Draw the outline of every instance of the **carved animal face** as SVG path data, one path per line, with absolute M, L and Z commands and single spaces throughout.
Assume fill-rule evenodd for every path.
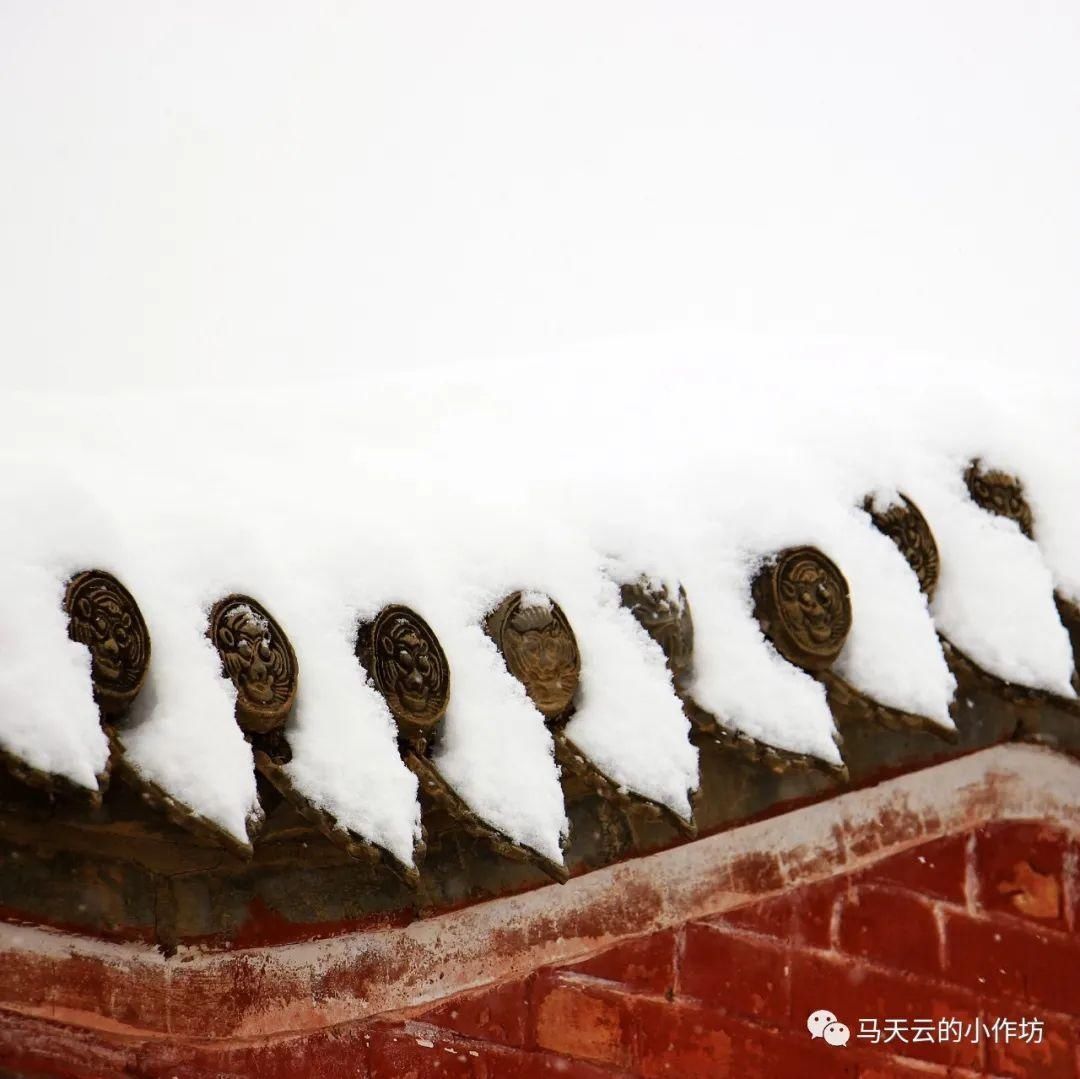
M 646 579 L 622 587 L 623 602 L 664 653 L 672 672 L 676 677 L 686 674 L 691 666 L 693 641 L 693 624 L 684 591 L 680 588 L 678 595 L 673 599 L 666 584 L 653 588 Z
M 440 661 L 421 634 L 403 616 L 394 619 L 379 638 L 377 660 L 379 678 L 382 685 L 395 694 L 403 707 L 417 716 L 422 716 L 429 711 L 432 696 L 439 691 L 443 681 Z
M 135 670 L 141 664 L 142 646 L 139 633 L 132 616 L 115 597 L 103 590 L 97 590 L 77 600 L 74 615 L 75 638 L 90 648 L 95 679 L 105 682 L 119 682 L 126 671 Z
M 565 710 L 571 702 L 578 682 L 578 655 L 574 639 L 549 607 L 518 608 L 510 617 L 503 633 L 503 648 L 511 671 L 525 686 L 529 695 L 541 712 L 548 716 L 554 716 Z
M 273 703 L 279 689 L 288 690 L 287 664 L 281 647 L 274 648 L 269 624 L 246 605 L 239 604 L 226 614 L 218 629 L 218 643 L 227 674 L 236 686 L 239 693 L 261 706 Z
M 803 559 L 794 563 L 779 582 L 779 594 L 783 616 L 790 632 L 798 639 L 806 638 L 815 645 L 822 646 L 833 640 L 837 632 L 837 624 L 841 617 L 843 598 L 837 585 L 823 567 L 808 559 Z
M 403 605 L 392 604 L 383 608 L 372 621 L 361 621 L 357 628 L 356 653 L 361 665 L 385 700 L 397 724 L 399 735 L 407 740 L 413 749 L 423 755 L 438 733 L 438 726 L 448 708 L 450 689 L 450 669 L 445 655 L 433 630 L 417 612 Z
M 115 718 L 126 711 L 142 685 L 149 666 L 151 646 L 148 628 L 133 597 L 115 577 L 102 570 L 87 570 L 77 574 L 68 582 L 64 602 L 68 617 L 68 634 L 71 639 L 86 646 L 91 656 L 91 675 L 95 699 L 104 715 Z

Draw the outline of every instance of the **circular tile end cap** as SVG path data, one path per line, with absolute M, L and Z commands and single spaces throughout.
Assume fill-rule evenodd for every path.
M 761 569 L 752 586 L 755 602 L 755 612 L 764 633 L 784 658 L 809 671 L 826 670 L 840 654 L 850 629 L 852 616 L 848 585 L 839 568 L 820 550 L 808 545 L 783 550 Z
M 507 596 L 485 619 L 485 630 L 499 649 L 511 674 L 521 682 L 537 709 L 549 720 L 557 720 L 566 715 L 572 705 L 580 677 L 580 654 L 574 633 L 561 607 L 554 601 L 536 594 L 528 594 L 518 591 Z
M 71 639 L 85 645 L 91 653 L 91 675 L 95 698 L 103 712 L 109 715 L 121 715 L 129 708 L 144 683 L 150 660 L 151 646 L 149 631 L 140 609 L 128 589 L 113 575 L 105 571 L 94 569 L 79 572 L 67 583 L 64 605 L 68 618 L 68 632 Z
M 298 664 L 291 644 L 279 624 L 260 603 L 247 595 L 232 594 L 217 601 L 211 609 L 207 634 L 221 658 L 223 675 L 231 680 L 237 691 L 236 716 L 242 728 L 255 733 L 264 733 L 275 729 L 284 722 L 295 700 L 298 681 Z
M 361 623 L 357 630 L 356 654 L 362 666 L 386 701 L 402 735 L 411 741 L 430 740 L 444 717 L 449 703 L 450 681 L 449 663 L 433 630 L 419 614 L 407 606 L 395 604 L 383 608 L 373 620 Z

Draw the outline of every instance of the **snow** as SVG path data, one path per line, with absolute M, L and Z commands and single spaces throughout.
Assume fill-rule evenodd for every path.
M 628 611 L 621 608 L 617 586 L 594 570 L 592 591 L 577 590 L 565 608 L 572 624 L 587 626 L 582 662 L 582 686 L 575 714 L 566 727 L 566 735 L 616 783 L 669 807 L 685 819 L 692 817 L 688 794 L 697 787 L 697 754 L 688 741 L 689 725 L 672 690 L 671 678 L 662 652 Z
M 122 538 L 111 532 L 89 489 L 62 470 L 52 470 L 46 462 L 29 462 L 7 446 L 0 453 L 0 495 L 4 524 L 0 531 L 0 647 L 0 746 L 34 767 L 95 790 L 108 761 L 108 745 L 100 726 L 97 707 L 88 693 L 90 665 L 89 651 L 67 638 L 67 620 L 62 608 L 65 581 L 82 567 L 80 550 L 100 568 L 115 570 L 124 557 Z M 9 508 L 17 508 L 18 518 L 8 513 Z
M 917 498 L 935 520 L 935 533 L 942 558 L 942 571 L 932 608 L 935 620 L 944 635 L 979 665 L 1009 681 L 1074 698 L 1071 682 L 1074 661 L 1067 636 L 1061 632 L 1058 613 L 1053 602 L 1054 576 L 1036 545 L 1022 534 L 1016 523 L 983 512 L 960 496 L 958 475 L 949 484 L 921 484 Z
M 480 816 L 555 861 L 568 827 L 548 729 L 479 626 L 485 613 L 514 589 L 561 604 L 580 643 L 583 682 L 567 734 L 619 783 L 685 814 L 698 769 L 659 650 L 618 603 L 617 583 L 644 575 L 686 588 L 697 633 L 691 693 L 725 723 L 776 746 L 840 760 L 821 684 L 777 656 L 754 622 L 748 583 L 764 557 L 789 544 L 817 543 L 847 575 L 855 621 L 835 671 L 875 699 L 948 725 L 954 688 L 937 632 L 1000 678 L 1070 696 L 1071 657 L 1051 592 L 1080 601 L 1077 244 L 1080 149 L 1075 13 L 979 3 L 875 7 L 834 0 L 809 7 L 780 0 L 752 13 L 717 4 L 548 5 L 535 11 L 477 1 L 463 8 L 268 4 L 258 22 L 235 3 L 179 18 L 165 5 L 112 2 L 90 15 L 76 4 L 10 5 L 0 16 L 0 127 L 5 147 L 0 302 L 0 746 L 90 789 L 107 761 L 84 648 L 68 640 L 61 605 L 65 580 L 88 566 L 113 571 L 136 596 L 151 630 L 154 659 L 122 742 L 139 771 L 240 839 L 258 811 L 250 750 L 233 719 L 234 694 L 204 633 L 209 605 L 232 591 L 253 595 L 288 632 L 301 666 L 288 769 L 298 789 L 349 828 L 409 863 L 420 826 L 416 780 L 399 758 L 391 716 L 353 656 L 355 624 L 393 601 L 412 605 L 433 627 L 450 659 L 452 696 L 435 761 Z M 867 492 L 906 493 L 926 514 L 942 552 L 939 591 L 929 608 L 907 564 L 858 507 Z M 971 458 L 1020 474 L 1035 514 L 1035 543 L 971 505 L 959 477 Z
M 4 657 L 0 670 L 0 699 L 5 710 L 1 743 L 4 749 L 42 772 L 56 774 L 86 788 L 97 789 L 97 775 L 106 769 L 108 745 L 99 723 L 97 707 L 87 693 L 90 659 L 86 649 L 71 642 L 60 644 L 66 637 L 66 619 L 61 609 L 63 586 L 56 576 L 32 564 L 8 563 L 0 574 L 0 585 L 7 600 L 0 611 L 0 650 Z M 42 654 L 55 658 L 51 668 L 42 662 Z
M 859 350 L 843 343 L 672 335 L 593 345 L 543 359 L 545 376 L 522 395 L 521 364 L 460 366 L 419 386 L 407 376 L 382 376 L 325 390 L 100 397 L 12 394 L 0 408 L 4 441 L 4 591 L 0 739 L 7 749 L 91 787 L 105 760 L 83 651 L 67 639 L 60 607 L 63 581 L 77 569 L 100 564 L 128 583 L 148 619 L 154 651 L 148 683 L 122 736 L 129 758 L 144 775 L 240 838 L 257 809 L 250 751 L 233 719 L 234 694 L 204 633 L 209 605 L 228 592 L 248 593 L 263 603 L 290 635 L 301 669 L 289 769 L 297 788 L 352 829 L 408 863 L 419 826 L 415 779 L 399 759 L 391 717 L 352 653 L 356 624 L 390 602 L 408 603 L 430 622 L 451 661 L 451 703 L 434 760 L 478 815 L 513 839 L 557 860 L 567 826 L 548 728 L 481 629 L 483 615 L 514 589 L 562 605 L 580 643 L 583 679 L 567 735 L 618 783 L 686 815 L 697 760 L 660 651 L 619 603 L 618 582 L 645 574 L 687 588 L 696 630 L 693 696 L 731 726 L 779 747 L 840 761 L 821 685 L 777 656 L 753 618 L 748 584 L 763 557 L 787 544 L 816 543 L 840 565 L 850 583 L 854 625 L 835 670 L 881 702 L 948 724 L 954 686 L 935 633 L 938 629 L 989 671 L 1017 683 L 1071 696 L 1069 644 L 1052 606 L 1053 587 L 1076 598 L 1075 501 L 1060 479 L 1077 453 L 1076 384 L 985 383 L 967 369 L 908 357 L 895 380 L 856 365 Z M 941 578 L 931 611 L 903 557 L 859 509 L 865 492 L 903 490 L 924 510 L 941 548 Z M 1036 534 L 1054 539 L 1048 551 L 971 504 L 960 477 L 975 455 L 1021 472 L 1033 498 Z M 831 366 L 828 392 L 777 395 L 776 385 Z

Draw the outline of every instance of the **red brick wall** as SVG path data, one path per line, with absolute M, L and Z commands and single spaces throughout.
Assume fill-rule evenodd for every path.
M 415 1013 L 346 1024 L 298 1036 L 255 1039 L 226 1046 L 106 1032 L 77 1031 L 63 1020 L 0 1012 L 0 1075 L 203 1077 L 207 1075 L 323 1079 L 502 1079 L 609 1079 L 613 1076 L 810 1079 L 820 1076 L 860 1079 L 1007 1076 L 1080 1079 L 1080 883 L 1078 838 L 1043 823 L 995 824 L 921 845 L 854 872 L 619 945 L 582 962 L 537 970 L 525 978 L 445 1000 Z M 1035 1043 L 974 1034 L 975 1024 L 1023 1018 L 1042 1020 L 1042 1041 Z M 827 1008 L 852 1029 L 847 1048 L 810 1039 L 807 1015 Z M 860 1017 L 903 1022 L 908 1040 L 876 1045 L 858 1037 Z M 963 1041 L 912 1042 L 915 1020 L 957 1020 Z
M 616 1075 L 692 1077 L 859 1077 L 1028 1076 L 1039 1079 L 1080 1076 L 1080 969 L 1078 843 L 1048 825 L 1002 824 L 925 844 L 864 870 L 614 948 L 581 964 L 539 971 L 530 978 L 452 1000 L 405 1023 L 377 1025 L 369 1031 L 368 1066 L 371 1079 L 439 1077 L 554 1076 L 577 1079 Z M 805 1025 L 810 1011 L 829 1009 L 852 1029 L 846 1049 L 811 1039 Z M 958 1019 L 963 1025 L 962 1042 L 913 1042 L 916 1019 Z M 1042 1019 L 1042 1042 L 994 1037 L 994 1020 Z M 861 1017 L 878 1019 L 884 1041 L 886 1018 L 900 1020 L 899 1033 L 887 1046 L 856 1037 Z

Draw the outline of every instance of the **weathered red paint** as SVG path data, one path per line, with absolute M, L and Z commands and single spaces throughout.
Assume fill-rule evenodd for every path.
M 879 861 L 859 875 L 861 879 L 871 882 L 896 885 L 925 896 L 963 903 L 969 856 L 969 841 L 967 836 L 959 835 L 928 842 L 916 848 Z
M 960 783 L 935 802 L 917 785 L 856 795 L 832 825 L 795 814 L 788 828 L 747 829 L 749 847 L 739 847 L 739 832 L 673 853 L 595 874 L 602 888 L 583 878 L 562 891 L 522 896 L 407 925 L 381 925 L 351 936 L 221 954 L 180 953 L 171 959 L 133 945 L 79 942 L 62 934 L 7 927 L 0 952 L 0 1069 L 61 1077 L 330 1076 L 494 1079 L 499 1076 L 598 1078 L 616 1075 L 758 1079 L 770 1076 L 932 1077 L 994 1075 L 1080 1078 L 1080 945 L 1074 909 L 1080 886 L 1076 841 L 1080 820 L 1033 786 L 1021 790 L 1001 772 L 981 789 Z M 845 1050 L 810 1040 L 804 1025 L 809 1011 L 829 1007 L 856 1031 L 859 1016 L 976 1020 L 1036 1016 L 1045 1022 L 1042 1043 L 851 1043 Z M 1004 821 L 1001 814 L 1042 806 L 1043 819 Z M 686 850 L 709 863 L 695 866 Z
M 1035 823 L 1014 823 L 990 824 L 978 830 L 974 840 L 975 869 L 980 886 L 976 901 L 983 908 L 1034 920 L 1046 925 L 1066 928 L 1068 915 L 1064 885 L 1064 870 L 1070 846 L 1066 839 L 1054 830 Z
M 941 972 L 941 956 L 942 944 L 934 907 L 921 896 L 897 889 L 861 886 L 847 893 L 839 905 L 835 943 L 839 950 L 893 969 L 932 976 Z

